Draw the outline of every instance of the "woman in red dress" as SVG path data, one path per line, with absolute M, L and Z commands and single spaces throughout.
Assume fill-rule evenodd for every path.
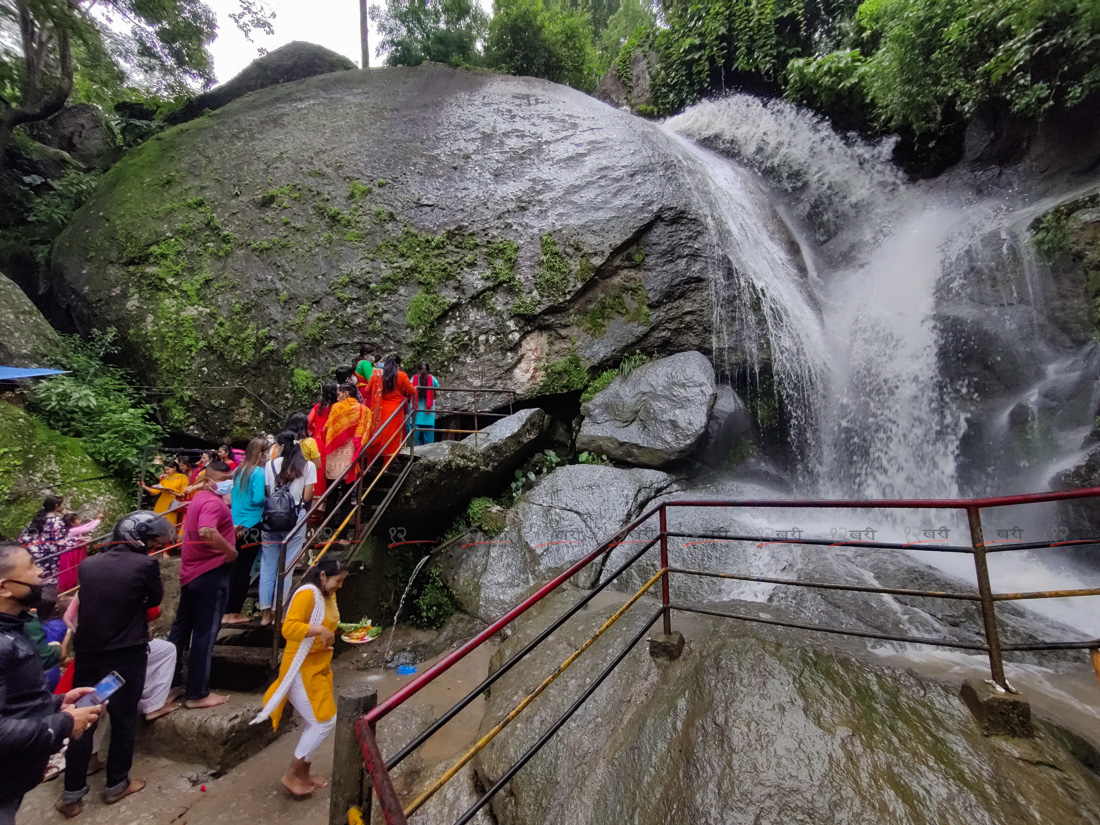
M 337 384 L 332 381 L 327 381 L 322 384 L 320 400 L 308 414 L 308 423 L 309 433 L 315 441 L 321 456 L 321 466 L 314 492 L 314 498 L 319 497 L 325 491 L 326 481 L 324 468 L 326 452 L 325 432 L 331 409 L 338 399 Z

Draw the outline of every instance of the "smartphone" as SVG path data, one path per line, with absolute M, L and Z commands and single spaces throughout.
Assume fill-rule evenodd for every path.
M 121 688 L 125 684 L 125 680 L 116 672 L 113 671 L 95 685 L 94 692 L 86 694 L 76 702 L 76 707 L 88 707 L 102 704 Z

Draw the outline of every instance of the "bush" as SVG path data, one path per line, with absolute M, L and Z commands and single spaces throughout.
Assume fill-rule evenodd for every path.
M 474 0 L 390 0 L 385 7 L 371 6 L 370 19 L 377 24 L 380 35 L 379 52 L 386 55 L 386 64 L 392 66 L 416 66 L 426 61 L 431 61 L 456 65 L 476 65 L 480 62 L 479 45 L 486 37 L 489 17 Z
M 48 426 L 62 434 L 79 438 L 88 454 L 99 463 L 120 476 L 132 478 L 140 467 L 143 447 L 155 445 L 164 431 L 155 423 L 151 406 L 139 400 L 132 375 L 128 371 L 107 365 L 103 359 L 116 352 L 116 331 L 111 328 L 103 332 L 96 332 L 88 341 L 75 336 L 65 337 L 57 362 L 70 373 L 39 382 L 28 395 L 28 405 Z

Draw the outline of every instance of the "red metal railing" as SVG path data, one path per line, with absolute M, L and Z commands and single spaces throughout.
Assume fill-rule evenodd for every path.
M 406 825 L 408 817 L 494 737 L 602 632 L 659 580 L 662 603 L 652 617 L 566 711 L 490 789 L 454 823 L 467 824 L 576 711 L 661 617 L 665 634 L 672 634 L 672 611 L 701 614 L 842 635 L 980 651 L 988 654 L 992 682 L 1001 690 L 1013 691 L 1004 675 L 1004 652 L 1067 649 L 1097 649 L 1100 639 L 1002 644 L 998 630 L 995 608 L 996 602 L 1100 595 L 1100 588 L 1014 593 L 993 593 L 986 554 L 1056 547 L 1071 544 L 1100 544 L 1100 539 L 1087 538 L 1070 541 L 988 543 L 983 536 L 982 509 L 1100 497 L 1100 487 L 1080 490 L 981 499 L 841 500 L 759 500 L 669 501 L 651 508 L 473 637 L 359 719 L 354 726 L 386 825 Z M 671 575 L 713 577 L 786 586 L 967 601 L 979 604 L 984 643 L 837 628 L 811 623 L 739 614 L 671 601 L 669 581 Z M 658 544 L 660 561 L 650 581 L 551 676 L 490 731 L 448 771 L 406 807 L 401 806 L 389 772 L 425 742 Z M 781 544 L 935 552 L 968 553 L 974 557 L 977 592 L 931 591 L 756 576 L 671 566 L 669 539 L 744 542 L 755 542 L 765 553 L 767 545 Z M 658 530 L 639 540 L 642 546 L 554 622 L 389 759 L 384 760 L 374 734 L 377 723 L 578 573 L 608 555 L 656 517 Z M 966 514 L 970 541 L 965 545 L 921 544 L 877 541 L 823 539 L 800 536 L 777 542 L 775 536 L 708 534 L 669 530 L 669 512 L 689 508 L 759 509 L 956 510 Z

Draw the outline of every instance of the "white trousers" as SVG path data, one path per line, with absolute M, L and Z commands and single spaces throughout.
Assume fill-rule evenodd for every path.
M 295 676 L 288 692 L 288 701 L 297 711 L 305 723 L 305 727 L 294 753 L 295 758 L 310 762 L 319 747 L 336 725 L 336 715 L 323 722 L 317 721 L 299 671 Z

